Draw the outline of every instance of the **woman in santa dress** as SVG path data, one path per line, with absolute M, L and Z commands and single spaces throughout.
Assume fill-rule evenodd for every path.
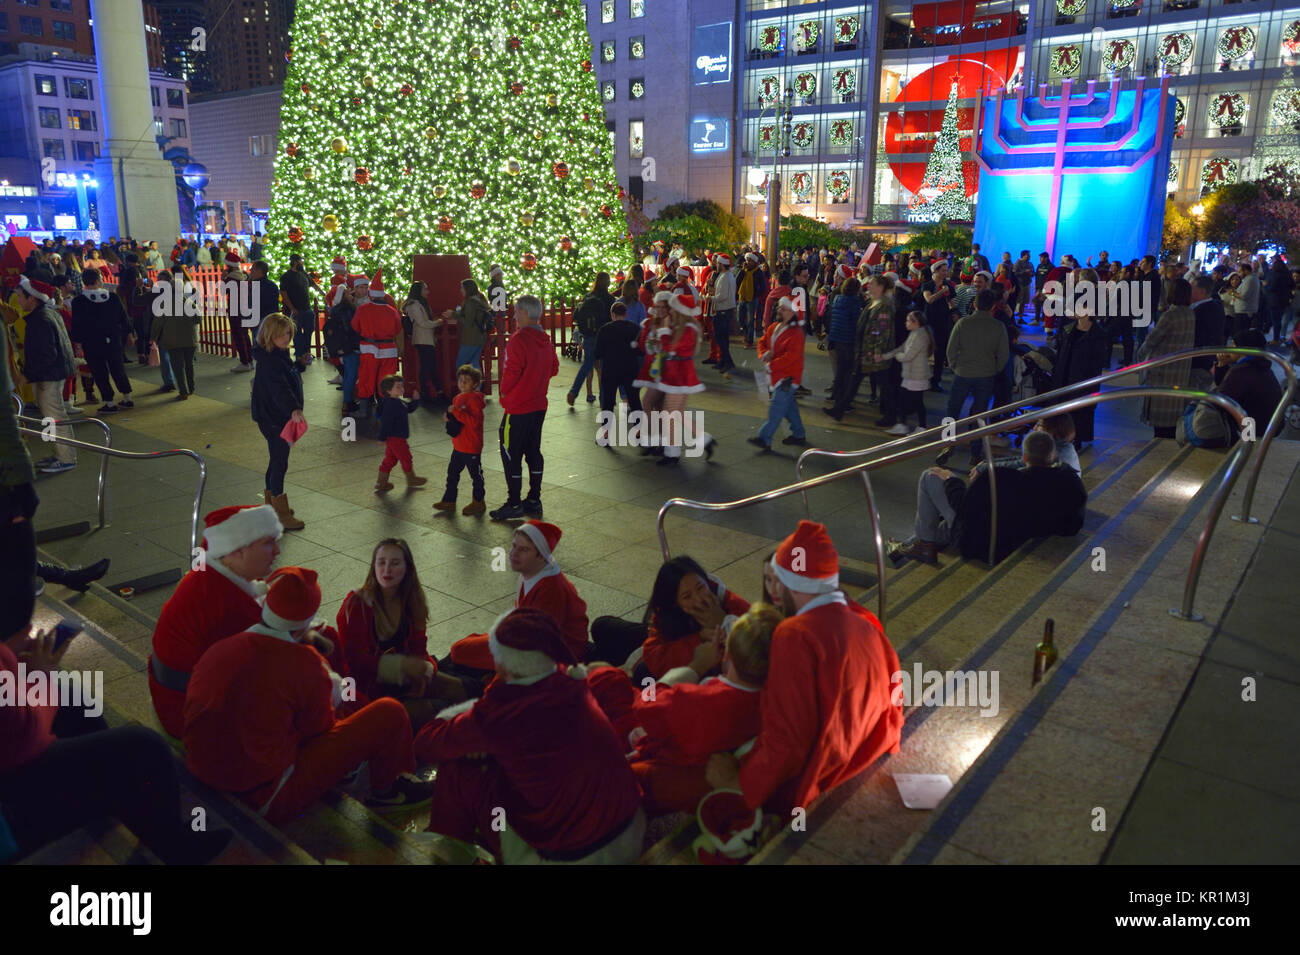
M 637 349 L 643 356 L 640 370 L 633 383 L 634 387 L 642 388 L 641 405 L 647 424 L 651 419 L 651 415 L 662 408 L 664 393 L 659 389 L 657 360 L 661 369 L 659 331 L 666 326 L 668 318 L 668 302 L 673 293 L 665 288 L 655 292 L 638 337 Z M 642 455 L 663 455 L 662 447 L 650 444 L 648 440 L 642 449 Z
M 658 337 L 662 361 L 657 387 L 663 393 L 662 410 L 669 414 L 678 413 L 677 418 L 668 418 L 663 436 L 665 452 L 658 465 L 677 466 L 680 462 L 684 440 L 693 444 L 691 422 L 686 410 L 688 395 L 706 390 L 695 372 L 695 352 L 703 334 L 695 318 L 701 313 L 695 297 L 688 292 L 676 292 L 668 299 L 669 317 L 666 323 L 654 332 Z M 703 441 L 705 455 L 711 459 L 716 442 L 710 435 L 702 434 L 695 438 Z

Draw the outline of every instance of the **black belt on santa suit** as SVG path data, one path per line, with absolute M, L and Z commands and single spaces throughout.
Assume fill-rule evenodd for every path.
M 155 654 L 151 654 L 149 661 L 150 669 L 158 683 L 168 689 L 181 693 L 186 693 L 190 674 L 185 672 L 172 669 L 161 662 Z
M 396 345 L 396 339 L 375 339 L 362 337 L 362 342 L 364 343 L 378 345 Z

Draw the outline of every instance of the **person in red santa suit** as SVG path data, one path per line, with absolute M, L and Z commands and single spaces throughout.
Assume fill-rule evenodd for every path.
M 350 277 L 347 272 L 346 261 L 342 255 L 338 255 L 331 262 L 331 276 L 330 285 L 326 297 L 327 307 L 332 307 L 341 301 L 341 295 L 340 288 L 346 291 Z
M 382 270 L 376 270 L 375 276 L 369 283 L 369 301 L 356 309 L 351 326 L 361 336 L 360 359 L 356 392 L 363 417 L 368 416 L 373 402 L 377 399 L 378 383 L 387 376 L 398 373 L 398 357 L 403 346 L 401 319 L 397 309 L 387 302 L 382 277 Z
M 711 753 L 742 748 L 756 737 L 760 729 L 759 692 L 767 677 L 771 634 L 783 618 L 776 608 L 760 603 L 739 617 L 722 644 L 698 645 L 694 658 L 686 665 L 666 672 L 652 689 L 637 687 L 622 668 L 592 666 L 588 680 L 592 692 L 622 740 L 626 738 L 636 754 L 628 757 L 642 790 L 647 813 L 693 812 L 711 788 L 704 772 Z M 705 677 L 722 653 L 722 674 Z
M 884 753 L 898 751 L 903 721 L 902 707 L 891 700 L 891 678 L 899 669 L 898 657 L 874 614 L 847 598 L 840 588 L 838 557 L 824 525 L 802 519 L 795 532 L 783 541 L 772 560 L 785 618 L 772 634 L 769 677 L 760 697 L 761 729 L 753 749 L 740 760 L 728 753 L 715 753 L 708 762 L 707 779 L 717 789 L 741 789 L 750 808 L 766 807 L 787 817 L 792 807 L 808 807 L 813 799 L 857 775 Z
M 711 459 L 717 441 L 706 433 L 694 434 L 693 423 L 686 410 L 688 395 L 706 390 L 696 374 L 694 361 L 695 351 L 703 333 L 695 319 L 701 312 L 693 294 L 677 292 L 669 298 L 669 322 L 658 330 L 659 346 L 663 356 L 662 371 L 656 386 L 663 393 L 662 410 L 670 414 L 664 439 L 664 453 L 658 465 L 679 466 L 684 442 L 693 447 L 703 444 L 703 453 Z
M 638 336 L 637 349 L 643 356 L 640 370 L 633 383 L 634 387 L 643 388 L 640 399 L 645 422 L 649 422 L 652 414 L 662 409 L 664 393 L 659 387 L 659 377 L 662 373 L 662 367 L 660 330 L 667 327 L 668 315 L 668 304 L 673 295 L 667 288 L 655 292 Z M 650 443 L 650 432 L 648 428 L 643 432 L 646 436 L 641 451 L 642 455 L 663 455 L 662 447 Z
M 188 571 L 162 609 L 154 631 L 149 666 L 149 686 L 154 708 L 164 731 L 179 738 L 183 727 L 182 709 L 192 670 L 207 650 L 217 642 L 246 630 L 261 619 L 261 599 L 265 592 L 264 580 L 271 571 L 283 530 L 272 506 L 225 506 L 206 515 L 202 559 L 198 569 Z
M 543 611 L 555 621 L 573 657 L 578 660 L 586 659 L 587 650 L 588 624 L 586 604 L 556 563 L 553 552 L 561 537 L 561 530 L 556 525 L 536 520 L 528 520 L 514 532 L 509 556 L 511 568 L 521 575 L 515 603 L 515 609 L 531 608 Z M 473 634 L 453 644 L 448 659 L 462 669 L 482 673 L 490 672 L 494 667 L 487 634 Z
M 421 762 L 439 766 L 431 807 L 430 831 L 488 849 L 505 864 L 632 864 L 642 851 L 646 820 L 635 778 L 624 756 L 624 747 L 597 704 L 558 624 L 547 614 L 529 607 L 505 614 L 489 633 L 489 646 L 498 678 L 479 699 L 445 710 L 416 736 L 415 753 Z
M 343 679 L 330 669 L 313 641 L 312 624 L 322 598 L 315 571 L 290 566 L 272 573 L 260 622 L 212 647 L 196 665 L 185 700 L 183 736 L 187 766 L 196 778 L 223 792 L 233 793 L 276 826 L 291 821 L 365 762 L 369 764 L 371 793 L 366 802 L 379 806 L 415 805 L 429 798 L 433 786 L 409 774 L 414 767 L 409 719 L 400 702 L 390 698 L 378 699 L 342 720 L 334 713 L 345 697 Z

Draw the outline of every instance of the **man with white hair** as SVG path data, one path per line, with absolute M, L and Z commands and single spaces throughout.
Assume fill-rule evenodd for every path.
M 721 253 L 715 256 L 713 265 L 715 278 L 713 284 L 713 292 L 711 301 L 714 342 L 719 356 L 716 363 L 716 370 L 725 374 L 735 367 L 730 351 L 730 337 L 732 325 L 736 314 L 736 279 L 731 271 L 732 260 L 729 255 Z
M 421 764 L 438 764 L 429 829 L 470 845 L 481 845 L 506 864 L 631 864 L 640 856 L 646 823 L 636 780 L 623 753 L 626 749 L 588 689 L 585 668 L 578 664 L 554 620 L 542 611 L 524 608 L 503 615 L 488 636 L 497 676 L 481 698 L 444 710 L 415 737 L 415 755 Z

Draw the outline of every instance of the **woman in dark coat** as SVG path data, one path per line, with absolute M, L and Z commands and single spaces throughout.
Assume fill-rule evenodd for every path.
M 302 529 L 306 524 L 295 518 L 283 488 L 291 446 L 280 434 L 291 420 L 305 424 L 301 369 L 291 358 L 289 350 L 295 330 L 293 321 L 279 312 L 267 316 L 258 334 L 253 353 L 255 372 L 252 389 L 252 415 L 268 445 L 269 461 L 266 476 L 265 502 L 273 507 L 285 531 Z
M 1065 326 L 1058 337 L 1058 354 L 1053 371 L 1053 388 L 1060 388 L 1096 377 L 1109 365 L 1111 347 L 1108 332 L 1089 315 L 1077 309 L 1075 321 Z M 1095 405 L 1071 412 L 1076 432 L 1074 444 L 1077 451 L 1094 440 L 1094 423 Z M 1081 397 L 1082 392 L 1068 397 Z
M 1190 306 L 1190 285 L 1185 279 L 1175 279 L 1171 284 L 1169 306 L 1150 330 L 1136 357 L 1139 363 L 1192 348 L 1194 344 L 1195 318 Z M 1144 399 L 1141 420 L 1152 425 L 1155 438 L 1174 438 L 1177 422 L 1186 404 L 1184 399 L 1176 397 L 1153 397 Z M 1140 384 L 1149 386 L 1187 388 L 1190 380 L 1191 358 L 1145 370 L 1140 374 Z

